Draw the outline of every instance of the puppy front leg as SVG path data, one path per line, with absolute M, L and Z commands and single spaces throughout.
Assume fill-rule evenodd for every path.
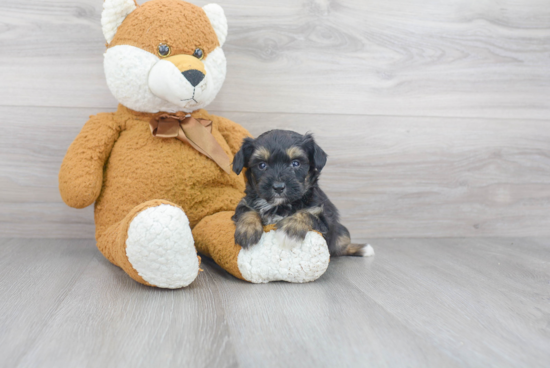
M 302 242 L 305 238 L 307 233 L 312 230 L 317 231 L 324 235 L 328 229 L 320 219 L 319 217 L 322 213 L 322 208 L 316 207 L 315 208 L 299 211 L 293 215 L 285 218 L 278 222 L 276 228 L 285 235 L 286 239 L 281 238 L 280 240 L 284 243 L 292 246 L 296 243 Z
M 263 227 L 259 213 L 255 212 L 244 204 L 238 204 L 235 214 L 232 218 L 236 226 L 235 235 L 235 243 L 245 249 L 258 243 L 263 235 Z

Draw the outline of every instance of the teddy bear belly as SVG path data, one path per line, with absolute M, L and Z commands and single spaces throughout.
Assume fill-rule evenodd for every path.
M 127 139 L 122 135 L 114 146 L 104 172 L 104 180 L 102 192 L 96 203 L 95 213 L 96 225 L 96 235 L 100 235 L 107 228 L 113 224 L 120 221 L 136 206 L 150 200 L 157 199 L 167 200 L 181 206 L 188 216 L 192 228 L 205 216 L 222 211 L 233 211 L 244 194 L 244 179 L 233 173 L 227 174 L 217 166 L 217 164 L 188 145 L 173 139 L 169 141 L 156 138 L 144 139 L 140 144 L 134 139 Z

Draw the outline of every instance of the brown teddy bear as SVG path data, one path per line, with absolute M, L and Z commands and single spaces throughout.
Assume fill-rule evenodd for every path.
M 235 277 L 257 283 L 278 280 L 293 282 L 313 281 L 325 273 L 329 260 L 328 248 L 321 235 L 311 231 L 299 246 L 289 249 L 279 243 L 274 229 L 267 229 L 259 244 L 246 250 L 234 243 L 235 226 L 230 218 L 244 194 L 245 180 L 230 170 L 230 165 L 244 138 L 251 136 L 244 128 L 227 119 L 209 114 L 203 108 L 213 100 L 224 82 L 226 70 L 226 59 L 221 47 L 227 36 L 227 22 L 222 8 L 214 4 L 199 7 L 180 0 L 151 0 L 140 6 L 133 0 L 105 0 L 102 16 L 103 33 L 107 41 L 104 65 L 108 87 L 120 103 L 116 113 L 102 113 L 91 117 L 69 148 L 59 172 L 59 185 L 62 198 L 70 207 L 83 208 L 95 202 L 96 239 L 98 248 L 109 261 L 120 267 L 133 279 L 143 284 L 166 288 L 177 288 L 189 285 L 198 276 L 200 259 L 197 252 L 209 257 Z

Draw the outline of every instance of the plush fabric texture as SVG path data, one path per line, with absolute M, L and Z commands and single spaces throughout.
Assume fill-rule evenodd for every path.
M 199 260 L 196 254 L 193 238 L 187 217 L 181 209 L 175 206 L 164 204 L 148 208 L 140 212 L 132 221 L 128 230 L 128 237 L 126 241 L 126 254 L 133 267 L 144 280 L 150 284 L 160 287 L 173 289 L 187 286 L 194 281 L 199 272 Z
M 233 173 L 227 174 L 215 163 L 190 146 L 175 139 L 165 139 L 153 137 L 150 131 L 149 122 L 153 114 L 135 112 L 120 105 L 118 111 L 112 115 L 119 132 L 116 144 L 111 151 L 107 169 L 104 174 L 101 194 L 97 199 L 95 211 L 96 215 L 96 234 L 101 234 L 106 228 L 119 221 L 135 206 L 151 199 L 165 199 L 183 208 L 192 228 L 204 217 L 222 211 L 233 210 L 242 197 L 245 185 L 243 177 Z M 192 114 L 193 117 L 212 120 L 212 134 L 231 160 L 240 146 L 241 140 L 250 135 L 244 128 L 224 118 L 209 114 L 203 109 Z M 72 145 L 67 154 L 68 159 L 72 152 Z
M 130 0 L 105 0 L 102 19 L 107 40 L 114 26 L 117 32 L 108 44 L 108 48 L 105 54 L 104 65 L 108 87 L 117 100 L 125 106 L 136 111 L 155 113 L 162 111 L 171 113 L 181 111 L 189 113 L 205 107 L 213 101 L 223 84 L 226 73 L 226 58 L 221 47 L 227 35 L 227 21 L 224 13 L 219 5 L 211 4 L 201 8 L 180 0 L 150 0 L 129 13 L 132 8 Z M 196 69 L 204 72 L 204 77 L 198 85 L 193 85 L 181 74 L 189 69 Z M 171 57 L 185 56 L 201 66 L 180 68 L 168 61 Z M 170 49 L 170 57 L 165 59 L 158 52 L 159 44 L 166 44 Z M 202 49 L 203 56 L 201 60 L 192 56 L 196 49 Z
M 201 60 L 207 73 L 203 81 L 194 89 L 181 75 L 180 71 L 172 64 L 148 52 L 132 46 L 120 45 L 107 50 L 104 56 L 104 66 L 107 84 L 111 92 L 121 104 L 136 111 L 153 113 L 160 112 L 176 112 L 181 111 L 192 112 L 206 106 L 213 101 L 223 84 L 226 74 L 226 59 L 222 49 L 218 48 L 209 54 L 209 58 Z M 179 100 L 190 98 L 194 95 L 195 101 L 186 101 L 182 102 Z M 166 75 L 162 74 L 163 64 L 167 66 Z M 159 94 L 159 88 L 165 89 Z
M 210 216 L 205 217 L 193 230 L 193 236 L 195 240 L 195 245 L 199 253 L 211 258 L 219 265 L 232 275 L 240 279 L 244 279 L 239 269 L 237 260 L 241 249 L 240 245 L 235 244 L 234 239 L 235 226 L 231 218 L 234 213 L 234 209 L 233 211 L 220 212 Z
M 130 224 L 137 215 L 148 208 L 156 207 L 160 205 L 174 205 L 168 201 L 158 200 L 151 200 L 143 203 L 135 207 L 120 221 L 114 224 L 105 231 L 100 237 L 96 236 L 97 244 L 99 251 L 112 263 L 121 268 L 134 280 L 143 284 L 151 286 L 155 285 L 150 284 L 141 277 L 138 272 L 133 266 L 129 260 L 126 251 L 126 241 L 128 237 L 128 232 Z
M 122 51 L 124 60 L 131 60 L 135 67 L 127 68 L 126 71 L 136 71 L 125 75 L 110 75 L 110 87 L 115 83 L 119 83 L 115 91 L 130 91 L 132 83 L 140 83 L 146 87 L 138 90 L 143 91 L 132 98 L 135 102 L 129 101 L 124 105 L 128 107 L 135 106 L 137 110 L 145 112 L 167 111 L 172 112 L 182 111 L 191 112 L 204 107 L 214 100 L 225 79 L 226 71 L 226 61 L 222 49 L 218 48 L 209 54 L 208 58 L 201 61 L 191 56 L 206 71 L 204 79 L 194 88 L 188 80 L 181 77 L 181 71 L 172 63 L 165 59 L 159 60 L 147 69 L 146 73 L 141 72 L 141 69 L 146 69 L 149 64 L 149 56 L 143 57 L 143 51 L 130 46 L 118 46 L 109 50 L 105 56 L 105 62 L 115 61 L 115 65 L 120 62 L 112 58 Z M 159 104 L 158 98 L 170 104 Z M 152 94 L 157 98 L 147 98 L 147 94 Z M 143 82 L 147 77 L 147 84 Z M 127 56 L 134 55 L 132 59 Z M 202 70 L 197 66 L 196 70 Z M 126 48 L 120 51 L 119 48 Z M 121 70 L 117 66 L 116 70 Z
M 223 46 L 225 42 L 227 36 L 228 30 L 227 20 L 224 13 L 223 8 L 217 4 L 206 4 L 203 8 L 210 21 L 213 28 L 217 36 L 220 46 Z
M 121 130 L 120 124 L 115 121 L 113 113 L 103 113 L 95 116 L 91 116 L 69 148 L 65 158 L 62 163 L 59 175 L 59 187 L 62 198 L 67 205 L 76 208 L 84 208 L 94 203 L 101 191 L 103 180 L 103 168 L 115 142 L 118 138 Z
M 101 22 L 102 24 L 102 29 L 107 43 L 111 42 L 116 33 L 118 28 L 122 23 L 127 15 L 129 14 L 137 8 L 137 3 L 133 0 L 109 0 L 104 2 Z
M 220 45 L 215 32 L 208 17 L 202 8 L 180 0 L 152 0 L 145 3 L 129 14 L 119 27 L 109 46 L 126 45 L 134 46 L 156 55 L 160 43 L 164 43 L 171 47 L 171 55 L 184 54 L 192 55 L 196 48 L 202 48 L 205 57 Z
M 321 234 L 313 231 L 308 232 L 303 242 L 290 246 L 286 246 L 278 240 L 279 231 L 269 231 L 264 234 L 258 244 L 247 249 L 243 249 L 239 252 L 238 261 L 238 267 L 244 279 L 254 283 L 266 283 L 272 281 L 285 281 L 295 283 L 302 283 L 314 281 L 324 274 L 329 264 L 330 256 L 326 242 Z

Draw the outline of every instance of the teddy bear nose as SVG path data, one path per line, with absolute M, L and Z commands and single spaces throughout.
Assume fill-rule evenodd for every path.
M 200 71 L 195 69 L 185 71 L 181 73 L 190 83 L 193 87 L 195 87 L 204 79 L 205 75 L 205 74 Z

